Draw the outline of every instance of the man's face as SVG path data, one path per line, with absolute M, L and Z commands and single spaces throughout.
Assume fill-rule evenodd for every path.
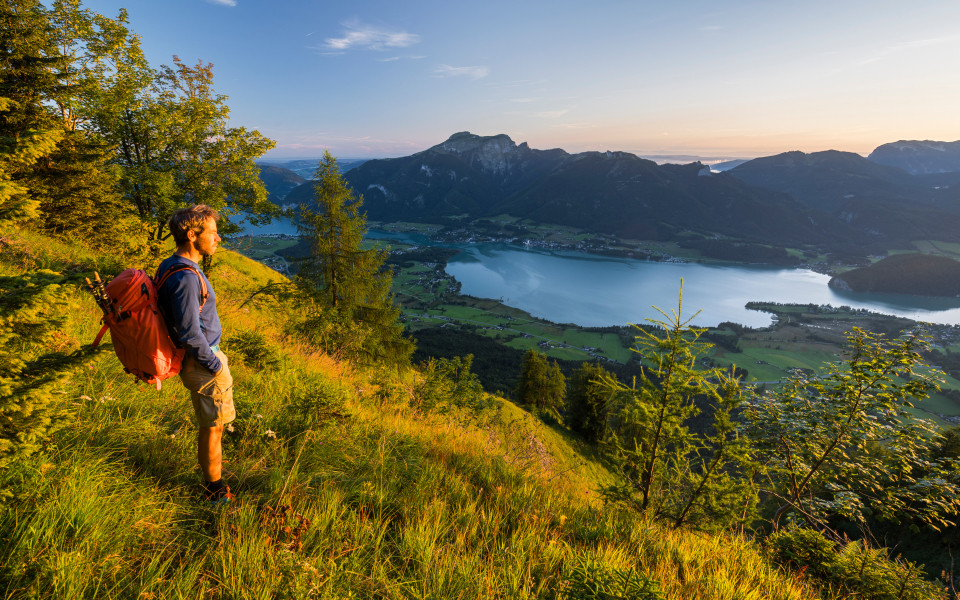
M 202 232 L 193 239 L 194 246 L 201 256 L 212 256 L 216 250 L 221 239 L 218 233 L 216 221 L 210 217 L 205 223 Z

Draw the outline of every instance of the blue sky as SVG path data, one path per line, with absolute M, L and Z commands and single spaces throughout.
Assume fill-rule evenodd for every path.
M 83 6 L 111 17 L 124 6 L 152 64 L 169 63 L 174 53 L 190 64 L 200 59 L 214 64 L 215 90 L 228 96 L 232 123 L 256 129 L 278 142 L 268 158 L 317 156 L 326 149 L 343 158 L 401 156 L 425 149 L 462 130 L 486 136 L 503 133 L 536 149 L 560 147 L 568 151 L 622 150 L 644 155 L 693 155 L 707 157 L 752 157 L 789 151 L 846 150 L 866 154 L 880 144 L 901 139 L 960 140 L 960 76 L 960 3 L 955 0 L 710 1 L 488 0 L 481 2 L 434 1 L 234 0 L 87 0 Z

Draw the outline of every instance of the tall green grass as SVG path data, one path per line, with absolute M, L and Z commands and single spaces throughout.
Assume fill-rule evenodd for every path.
M 291 308 L 255 291 L 279 277 L 258 264 L 224 250 L 212 272 L 236 384 L 238 419 L 224 438 L 226 480 L 239 496 L 227 509 L 215 510 L 199 500 L 194 427 L 187 394 L 175 379 L 166 382 L 160 392 L 135 384 L 112 356 L 100 356 L 60 391 L 71 420 L 44 451 L 0 473 L 0 485 L 16 494 L 0 513 L 0 598 L 230 598 L 614 598 L 619 580 L 651 581 L 650 597 L 677 599 L 762 599 L 840 598 L 836 593 L 821 595 L 801 578 L 778 569 L 749 538 L 666 531 L 631 512 L 601 505 L 595 489 L 610 477 L 600 464 L 575 451 L 577 443 L 503 400 L 487 413 L 422 414 L 405 401 L 416 383 L 413 371 L 387 374 L 338 362 L 309 348 L 290 333 Z M 64 344 L 86 344 L 99 325 L 92 300 L 89 308 L 71 316 Z M 32 247 L 48 243 L 36 236 L 23 242 Z M 3 258 L 4 270 L 26 268 Z M 60 261 L 70 261 L 70 247 L 63 246 Z

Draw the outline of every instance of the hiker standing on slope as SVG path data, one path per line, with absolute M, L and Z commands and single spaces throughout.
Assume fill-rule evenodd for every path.
M 158 305 L 164 316 L 174 343 L 186 351 L 179 377 L 191 394 L 191 398 L 198 421 L 198 458 L 204 481 L 204 497 L 219 504 L 228 502 L 234 497 L 222 479 L 222 434 L 225 426 L 236 418 L 233 400 L 233 383 L 226 357 L 219 349 L 222 329 L 216 308 L 216 298 L 213 288 L 199 267 L 202 258 L 213 255 L 221 239 L 217 230 L 218 213 L 207 205 L 196 205 L 175 211 L 168 224 L 177 246 L 176 252 L 159 266 L 155 280 L 162 283 L 158 289 Z M 164 273 L 175 270 L 164 282 Z

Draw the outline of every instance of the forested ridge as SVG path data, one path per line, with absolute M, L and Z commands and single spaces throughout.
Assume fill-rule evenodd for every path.
M 108 343 L 92 348 L 101 313 L 81 283 L 96 271 L 108 279 L 131 265 L 151 271 L 173 250 L 164 224 L 174 209 L 203 202 L 220 210 L 225 235 L 241 212 L 267 221 L 280 210 L 268 200 L 254 161 L 273 143 L 253 130 L 227 126 L 227 99 L 215 92 L 210 64 L 149 66 L 123 13 L 112 19 L 86 10 L 78 1 L 1 0 L 0 5 L 0 529 L 0 588 L 5 598 L 731 598 L 947 598 L 954 594 L 950 562 L 960 496 L 958 436 L 907 412 L 936 388 L 939 375 L 921 360 L 928 347 L 921 329 L 894 336 L 851 330 L 846 353 L 819 373 L 798 372 L 768 392 L 742 385 L 736 371 L 703 363 L 709 341 L 704 331 L 690 326 L 679 303 L 659 321 L 632 328 L 637 370 L 625 375 L 589 362 L 565 369 L 533 349 L 512 363 L 517 383 L 498 396 L 482 389 L 469 355 L 413 359 L 414 342 L 402 332 L 385 251 L 360 244 L 367 229 L 361 203 L 329 152 L 315 166 L 312 203 L 289 212 L 309 248 L 291 279 L 224 248 L 202 266 L 214 285 L 234 376 L 238 417 L 224 437 L 226 478 L 238 497 L 227 509 L 213 509 L 197 496 L 196 451 L 188 393 L 173 379 L 154 391 L 124 373 Z

